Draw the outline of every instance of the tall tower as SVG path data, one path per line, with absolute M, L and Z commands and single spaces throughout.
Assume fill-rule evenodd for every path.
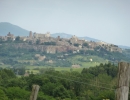
M 60 36 L 59 37 L 58 35 L 57 40 L 60 41 Z
M 29 34 L 29 38 L 32 38 L 32 31 L 30 31 Z
M 46 35 L 46 37 L 50 37 L 50 32 L 47 32 Z

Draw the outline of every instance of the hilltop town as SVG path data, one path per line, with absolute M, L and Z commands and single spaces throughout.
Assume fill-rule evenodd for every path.
M 50 32 L 48 32 L 44 34 L 40 33 L 35 33 L 37 32 L 33 33 L 32 31 L 30 31 L 28 36 L 15 36 L 11 33 L 10 32 L 5 36 L 0 36 L 0 39 L 3 41 L 22 41 L 20 42 L 11 46 L 14 46 L 16 48 L 20 48 L 33 49 L 37 51 L 43 51 L 43 52 L 55 54 L 55 53 L 66 52 L 78 53 L 81 50 L 85 51 L 88 50 L 95 50 L 100 51 L 101 47 L 102 48 L 108 51 L 113 52 L 118 52 L 122 53 L 122 49 L 117 46 L 113 44 L 106 43 L 101 41 L 99 42 L 89 41 L 82 39 L 80 39 L 76 36 L 75 35 L 68 39 L 66 38 L 60 38 L 60 36 L 56 37 L 58 38 L 51 37 L 51 36 Z

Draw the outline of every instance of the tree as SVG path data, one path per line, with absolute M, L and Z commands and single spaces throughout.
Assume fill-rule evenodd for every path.
M 0 38 L 0 43 L 3 43 L 4 42 L 2 38 Z
M 4 92 L 4 91 L 0 89 L 0 100 L 8 100 L 8 98 Z
M 6 93 L 7 91 L 7 95 L 10 99 L 11 100 L 19 99 L 22 100 L 28 100 L 30 95 L 30 92 L 27 91 L 18 87 L 11 87 L 7 88 L 7 89 Z
M 36 44 L 39 45 L 40 44 L 40 40 L 38 39 L 37 38 Z
M 10 78 L 15 78 L 16 77 L 14 73 L 13 74 L 12 70 L 7 69 L 4 69 L 0 70 L 0 76 L 2 80 L 6 80 Z
M 39 92 L 38 95 L 37 100 L 57 100 L 51 96 L 47 95 L 46 96 L 43 92 Z
M 97 97 L 97 98 L 94 99 L 96 100 L 101 100 L 106 99 L 115 100 L 115 95 L 114 91 L 110 91 L 106 90 L 108 91 L 100 91 L 100 93 Z
M 86 43 L 83 43 L 83 46 L 88 47 L 89 47 L 88 43 L 84 42 Z
M 7 85 L 5 86 L 12 87 L 18 87 L 22 88 L 26 87 L 27 83 L 27 81 L 23 78 L 11 78 L 10 80 L 9 78 Z
M 75 43 L 74 46 L 78 47 L 80 45 L 77 43 Z
M 56 45 L 56 42 L 43 42 L 45 43 L 41 43 L 44 45 Z
M 53 91 L 53 96 L 56 97 L 60 97 L 62 99 L 70 97 L 69 92 L 65 89 L 63 85 L 58 85 Z
M 43 91 L 46 95 L 53 95 L 53 90 L 58 86 L 54 83 L 48 82 L 46 84 L 41 87 Z
M 18 75 L 24 75 L 25 73 L 25 67 L 21 66 L 19 67 L 17 67 L 12 70 Z
M 18 41 L 16 42 L 20 41 L 20 37 L 18 35 L 15 39 L 15 41 Z

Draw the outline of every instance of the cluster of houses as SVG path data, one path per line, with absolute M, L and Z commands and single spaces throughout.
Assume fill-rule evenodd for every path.
M 68 50 L 72 50 L 74 54 L 75 53 L 79 52 L 79 50 L 94 50 L 94 48 L 99 47 L 105 48 L 107 51 L 116 52 L 122 52 L 122 49 L 115 45 L 106 43 L 101 41 L 99 42 L 88 41 L 83 39 L 80 39 L 76 36 L 75 35 L 70 38 L 71 39 L 64 38 L 60 38 L 60 36 L 56 37 L 58 38 L 51 37 L 51 36 L 50 32 L 46 32 L 45 34 L 39 33 L 35 33 L 37 32 L 33 33 L 32 31 L 29 32 L 29 36 L 23 36 L 25 37 L 20 36 L 20 40 L 22 41 L 26 41 L 27 43 L 31 43 L 32 45 L 37 43 L 38 40 L 38 44 L 36 45 L 40 45 L 43 47 L 39 49 L 44 49 L 45 47 L 44 48 L 41 44 L 52 42 L 56 44 L 54 45 L 49 45 L 46 47 L 47 54 L 48 53 L 64 52 L 67 52 Z M 9 32 L 7 35 L 8 36 L 0 36 L 0 39 L 4 40 L 2 41 L 13 40 L 13 42 L 16 38 L 16 36 L 15 36 Z M 83 45 L 86 44 L 87 44 L 87 46 Z M 100 50 L 100 49 L 101 48 L 97 49 Z M 76 45 L 77 44 L 79 45 Z

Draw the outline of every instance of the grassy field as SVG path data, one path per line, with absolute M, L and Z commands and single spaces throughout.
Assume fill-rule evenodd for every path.
M 81 72 L 83 68 L 95 67 L 95 66 L 100 64 L 101 63 L 108 63 L 108 61 L 103 59 L 104 58 L 101 58 L 97 56 L 87 56 L 75 55 L 75 56 L 67 58 L 67 60 L 73 64 L 78 64 L 82 67 L 78 68 L 66 67 L 52 67 L 57 71 L 70 71 L 68 72 L 73 71 Z M 30 66 L 32 65 L 26 67 L 27 70 L 25 71 L 30 71 L 31 72 L 32 71 L 35 75 L 35 73 L 39 73 L 39 71 L 41 68 L 53 68 L 49 66 Z M 92 59 L 92 61 L 89 60 Z M 38 69 L 39 69 L 39 70 L 35 70 Z
M 80 68 L 71 68 L 71 67 L 54 67 L 54 68 L 56 71 L 68 71 L 68 72 L 71 72 L 71 71 L 76 71 L 80 73 L 82 71 L 83 67 Z M 33 74 L 36 74 L 39 73 L 40 68 L 47 68 L 47 67 L 40 67 L 39 70 L 36 70 L 32 68 L 30 69 L 28 68 L 28 69 L 26 69 L 26 72 L 29 71 L 30 73 L 33 72 Z M 50 68 L 52 68 L 51 66 Z M 49 67 L 48 67 L 49 68 Z
M 35 74 L 39 73 L 39 70 L 43 68 L 47 69 L 48 68 L 54 68 L 54 70 L 59 71 L 69 71 L 67 72 L 75 71 L 80 73 L 81 72 L 83 68 L 89 68 L 87 67 L 82 67 L 78 68 L 66 67 L 56 67 L 42 66 L 27 66 L 26 68 L 26 72 L 29 71 L 29 72 L 33 72 Z M 89 63 L 88 65 L 90 65 Z M 94 65 L 94 64 L 93 63 L 93 65 Z
M 77 68 L 65 67 L 55 67 L 55 70 L 58 71 L 70 71 L 68 72 L 74 71 L 81 72 L 83 68 L 81 67 L 82 68 Z
M 5 68 L 10 67 L 10 65 L 0 65 L 1 68 Z
M 108 63 L 108 61 L 103 59 L 104 58 L 101 58 L 97 56 L 85 56 L 78 55 L 71 57 L 67 59 L 67 60 L 73 64 L 77 64 L 81 65 L 81 66 L 86 68 L 87 67 L 93 67 L 100 64 L 101 63 Z M 92 61 L 89 60 L 92 59 Z
M 59 68 L 58 66 L 52 67 L 57 71 L 70 71 L 68 72 L 74 71 L 81 72 L 83 68 L 95 67 L 95 66 L 100 64 L 101 63 L 108 63 L 108 61 L 100 57 L 96 56 L 82 55 L 72 55 L 74 56 L 69 56 L 65 59 L 68 61 L 73 65 L 80 65 L 80 67 L 78 68 L 72 68 L 71 66 L 69 67 L 64 67 L 60 66 Z M 39 73 L 39 70 L 43 68 L 53 68 L 49 66 L 44 65 L 46 66 L 35 66 L 31 63 L 37 62 L 39 61 L 32 59 L 34 60 L 21 60 L 23 59 L 17 61 L 21 63 L 28 62 L 30 62 L 30 65 L 26 66 L 26 72 L 30 71 L 29 72 L 31 73 L 32 72 L 35 74 Z M 0 65 L 0 67 L 4 68 L 11 67 L 10 65 Z M 90 60 L 91 59 L 93 60 Z
M 29 70 L 30 73 L 37 74 L 39 73 L 39 70 L 38 70 L 29 69 L 25 71 L 28 72 Z

